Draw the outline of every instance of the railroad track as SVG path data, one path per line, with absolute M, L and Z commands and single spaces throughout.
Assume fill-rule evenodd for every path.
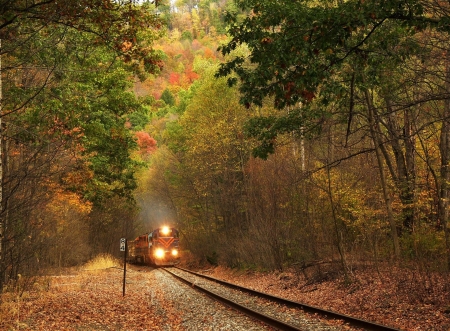
M 376 331 L 399 330 L 391 327 L 341 314 L 331 311 L 289 300 L 257 291 L 224 281 L 185 269 L 176 267 L 177 268 L 163 269 L 177 279 L 189 285 L 195 289 L 253 318 L 263 322 L 279 330 L 289 331 L 294 330 L 305 330 L 300 322 L 292 321 L 291 315 L 301 315 L 305 312 L 313 314 L 323 319 L 333 319 L 343 321 L 347 326 L 355 329 L 372 330 Z M 262 301 L 249 305 L 246 303 L 254 301 L 252 299 L 245 299 L 244 304 L 218 293 L 222 291 L 211 290 L 211 286 L 205 286 L 197 277 L 216 284 L 241 293 L 245 293 L 251 297 Z M 258 307 L 270 306 L 276 305 L 285 309 L 289 309 L 291 312 L 284 317 L 281 313 L 274 317 L 272 313 L 267 313 Z M 277 310 L 284 310 L 282 308 Z

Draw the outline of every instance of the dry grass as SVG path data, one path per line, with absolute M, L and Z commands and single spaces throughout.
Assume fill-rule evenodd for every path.
M 90 271 L 95 271 L 102 270 L 110 268 L 121 268 L 121 262 L 117 259 L 107 254 L 101 254 L 96 257 L 90 261 L 86 263 L 83 267 L 83 270 Z

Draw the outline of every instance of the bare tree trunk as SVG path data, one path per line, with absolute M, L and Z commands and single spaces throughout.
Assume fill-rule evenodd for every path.
M 374 114 L 374 107 L 369 93 L 366 89 L 364 92 L 367 105 L 368 109 L 368 113 L 369 123 L 370 130 L 374 144 L 379 170 L 381 183 L 388 216 L 388 221 L 390 226 L 391 232 L 394 248 L 394 254 L 395 258 L 400 258 L 400 247 L 395 220 L 392 208 L 392 199 L 388 189 L 387 181 L 382 158 L 382 152 L 380 148 L 381 142 L 379 136 L 379 131 Z
M 301 166 L 301 170 L 304 171 L 306 170 L 305 161 L 305 155 L 304 130 L 304 126 L 301 126 L 299 130 L 300 130 L 299 135 L 300 133 L 300 150 Z M 300 101 L 299 106 L 300 110 L 302 108 L 302 104 Z
M 305 162 L 305 153 L 304 132 L 305 130 L 303 124 L 298 130 L 298 131 L 295 130 L 290 132 L 292 144 L 292 154 L 296 160 L 299 155 L 301 167 L 301 171 L 305 171 L 306 167 Z M 302 102 L 299 102 L 298 107 L 300 111 L 302 107 Z M 287 110 L 288 115 L 291 111 L 289 106 Z
M 304 171 L 306 170 L 305 159 L 305 145 L 304 132 L 304 128 L 303 125 L 300 129 L 300 144 L 301 162 L 301 170 Z
M 1 118 L 2 112 L 3 99 L 2 88 L 2 54 L 1 56 L 2 50 L 2 44 L 0 38 L 0 293 L 3 288 L 5 277 L 5 260 L 4 237 L 5 228 L 4 224 L 3 211 L 2 205 L 3 207 L 3 175 L 2 160 L 3 156 L 2 153 L 3 149 L 2 142 L 3 144 L 2 120 L 2 116 Z
M 403 126 L 399 124 L 394 115 L 390 100 L 386 96 L 385 101 L 387 109 L 387 120 L 385 124 L 389 134 L 389 141 L 396 163 L 396 173 L 392 166 L 388 167 L 395 184 L 399 192 L 399 197 L 402 203 L 403 209 L 402 214 L 403 228 L 410 232 L 413 232 L 415 215 L 414 207 L 415 193 L 415 178 L 414 139 L 412 135 L 410 112 L 413 110 L 407 109 L 404 110 Z M 388 164 L 392 164 L 388 151 L 383 151 L 383 154 Z M 376 114 L 374 109 L 375 117 Z
M 414 116 L 411 116 L 411 111 L 408 109 L 404 109 L 404 123 L 405 133 L 404 137 L 407 175 L 405 203 L 406 205 L 403 212 L 405 219 L 406 223 L 404 225 L 412 231 L 414 230 L 416 219 L 414 203 L 416 199 L 415 195 L 416 183 L 416 171 L 415 150 L 415 146 L 416 142 L 412 132 L 412 122 L 411 117 L 414 118 Z
M 337 207 L 334 201 L 331 183 L 330 167 L 326 166 L 327 174 L 327 178 L 328 184 L 327 193 L 331 207 L 334 226 L 336 236 L 337 246 L 341 261 L 342 266 L 344 273 L 345 282 L 350 284 L 351 280 L 348 265 L 345 253 L 344 241 L 342 231 L 338 223 L 338 218 L 336 214 L 336 209 Z
M 439 195 L 438 212 L 440 222 L 445 234 L 447 265 L 450 271 L 450 230 L 448 225 L 449 213 L 449 201 L 448 203 L 450 186 L 450 168 L 449 170 L 450 162 L 450 99 L 446 98 L 444 101 L 443 117 L 440 141 L 439 145 L 441 156 L 441 173 L 438 192 Z M 445 66 L 446 64 L 445 85 L 447 94 L 450 90 L 450 60 L 447 56 Z

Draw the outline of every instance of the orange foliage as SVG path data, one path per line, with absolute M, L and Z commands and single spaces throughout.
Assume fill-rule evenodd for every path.
M 87 182 L 93 178 L 93 174 L 91 170 L 89 170 L 86 164 L 85 164 L 76 171 L 73 171 L 66 174 L 63 179 L 64 184 L 69 186 L 74 187 L 86 188 Z
M 143 131 L 138 131 L 140 132 L 136 132 L 137 142 L 140 149 L 140 153 L 141 155 L 145 155 L 149 154 L 153 152 L 157 149 L 157 143 L 155 139 L 151 137 L 148 133 Z
M 149 86 L 149 93 L 156 99 L 154 100 L 159 100 L 161 96 L 163 90 L 166 88 L 167 84 L 166 79 L 165 81 L 164 77 L 157 77 L 153 82 L 153 84 Z
M 194 82 L 195 80 L 199 78 L 199 75 L 193 71 L 191 66 L 187 66 L 185 70 L 185 75 L 187 80 L 190 84 Z
M 122 52 L 124 52 L 128 51 L 132 48 L 133 44 L 129 41 L 124 41 L 122 44 L 121 48 Z
M 73 192 L 68 192 L 58 185 L 54 183 L 48 183 L 47 185 L 49 194 L 52 198 L 50 202 L 47 204 L 46 209 L 48 215 L 52 215 L 58 222 L 58 224 L 64 224 L 67 220 L 67 214 L 70 213 L 70 214 L 87 215 L 91 211 L 92 207 L 91 203 L 85 201 L 77 194 Z
M 151 95 L 156 99 L 154 100 L 159 100 L 161 98 L 162 92 L 163 91 L 159 91 L 155 90 L 156 91 L 153 91 Z
M 210 48 L 206 48 L 204 52 L 204 57 L 208 59 L 215 59 L 216 57 L 214 53 Z
M 171 74 L 170 72 L 169 83 L 172 85 L 179 85 L 180 81 L 180 74 L 173 72 Z

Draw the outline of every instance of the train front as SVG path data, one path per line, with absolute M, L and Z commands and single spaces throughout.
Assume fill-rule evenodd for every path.
M 172 266 L 177 264 L 180 262 L 179 249 L 179 233 L 177 229 L 165 226 L 157 229 L 153 231 L 152 236 L 152 247 L 153 261 L 156 266 Z

